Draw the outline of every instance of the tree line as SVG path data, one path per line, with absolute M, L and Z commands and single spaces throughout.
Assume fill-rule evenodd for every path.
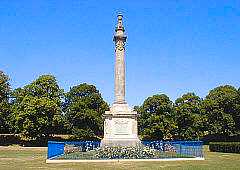
M 50 137 L 55 134 L 66 134 L 71 135 L 76 139 L 82 140 L 91 139 L 100 139 L 103 134 L 103 121 L 102 114 L 110 107 L 102 97 L 98 89 L 93 85 L 84 83 L 71 87 L 68 92 L 64 92 L 59 86 L 56 79 L 53 75 L 42 75 L 28 85 L 15 89 L 11 89 L 9 78 L 4 72 L 0 71 L 0 134 L 9 133 L 20 134 L 22 138 L 33 140 L 37 140 Z M 226 85 L 217 87 L 211 90 L 207 96 L 203 99 L 193 93 L 187 93 L 178 98 L 174 102 L 170 100 L 168 96 L 164 94 L 157 94 L 147 98 L 142 105 L 133 107 L 139 113 L 138 122 L 138 126 L 140 137 L 145 140 L 196 140 L 205 138 L 211 136 L 215 137 L 220 136 L 226 138 L 240 135 L 240 90 L 230 85 Z

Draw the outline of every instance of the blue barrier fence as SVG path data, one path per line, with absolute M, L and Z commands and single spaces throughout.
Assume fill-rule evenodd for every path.
M 201 141 L 142 141 L 143 144 L 152 148 L 162 151 L 162 152 L 173 151 L 181 155 L 185 155 L 197 157 L 203 157 L 203 142 Z
M 48 141 L 48 153 L 47 157 L 50 158 L 51 158 L 64 154 L 64 148 L 65 144 L 64 142 Z
M 57 156 L 63 155 L 65 152 L 65 146 L 68 145 L 73 147 L 77 147 L 78 149 L 78 151 L 82 151 L 82 152 L 95 149 L 96 148 L 100 147 L 100 142 L 98 141 L 80 141 L 64 142 L 52 141 L 48 141 L 48 155 L 47 157 L 48 159 L 53 158 Z
M 163 153 L 174 153 L 182 157 L 186 156 L 187 157 L 203 157 L 203 142 L 201 141 L 142 141 L 142 144 L 150 148 L 155 149 Z M 49 141 L 48 144 L 48 153 L 47 158 L 49 159 L 53 159 L 62 155 L 66 154 L 70 152 L 80 152 L 84 153 L 84 152 L 93 150 L 100 147 L 100 141 L 77 141 L 67 142 Z

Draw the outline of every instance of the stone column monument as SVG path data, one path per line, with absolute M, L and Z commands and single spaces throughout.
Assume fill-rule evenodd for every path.
M 115 91 L 114 89 L 115 95 L 115 100 L 110 109 L 110 111 L 106 111 L 104 115 L 105 120 L 104 121 L 104 137 L 100 144 L 103 146 L 134 146 L 139 142 L 137 128 L 137 113 L 131 110 L 125 100 L 125 43 L 127 38 L 124 32 L 123 22 L 122 20 L 123 16 L 120 14 L 118 14 L 118 22 L 115 30 L 115 34 L 113 40 L 115 43 Z

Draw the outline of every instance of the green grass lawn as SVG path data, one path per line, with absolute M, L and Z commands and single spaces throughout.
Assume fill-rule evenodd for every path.
M 222 169 L 226 170 L 233 169 L 240 169 L 240 154 L 222 153 L 213 152 L 209 152 L 207 146 L 205 148 L 205 159 L 207 160 L 201 161 L 186 161 L 164 162 L 133 162 L 99 163 L 77 163 L 55 164 L 47 164 L 45 163 L 47 148 L 33 148 L 11 147 L 0 147 L 0 169 L 6 170 L 11 169 L 33 169 L 31 170 L 40 169 L 82 169 L 86 170 L 90 169 L 126 169 L 130 170 L 134 169 L 138 170 L 145 169 L 192 169 L 196 170 L 201 169 L 215 169 L 217 170 Z

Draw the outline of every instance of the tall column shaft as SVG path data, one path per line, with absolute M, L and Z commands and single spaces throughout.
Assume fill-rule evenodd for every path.
M 113 41 L 114 39 L 115 45 L 115 91 L 114 89 L 115 95 L 115 99 L 114 103 L 119 103 L 119 104 L 123 103 L 127 103 L 125 101 L 125 47 L 126 37 L 124 34 L 124 28 L 122 22 L 122 15 L 118 15 L 118 24 L 115 31 L 115 35 Z
M 116 53 L 115 60 L 115 103 L 125 103 L 125 64 L 124 53 L 125 53 L 124 49 L 120 49 L 116 47 L 115 52 Z M 117 42 L 120 43 L 122 42 Z M 119 39 L 118 41 L 120 41 Z

